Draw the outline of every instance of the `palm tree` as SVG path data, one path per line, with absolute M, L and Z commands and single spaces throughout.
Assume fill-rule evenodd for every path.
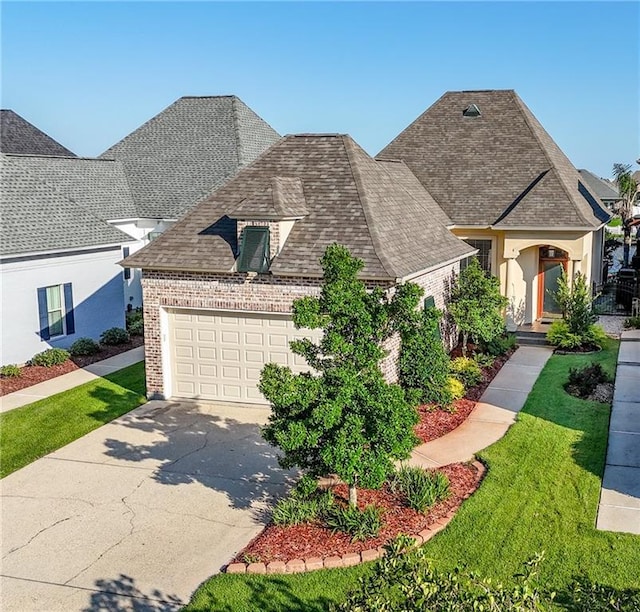
M 631 172 L 631 164 L 614 163 L 613 168 L 613 176 L 622 200 L 620 207 L 620 215 L 622 219 L 624 232 L 623 261 L 623 266 L 628 268 L 629 262 L 629 256 L 631 237 L 632 206 L 637 193 L 638 185 Z

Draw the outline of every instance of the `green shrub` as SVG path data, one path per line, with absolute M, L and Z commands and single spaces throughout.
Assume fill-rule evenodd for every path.
M 363 511 L 356 507 L 333 505 L 326 513 L 324 519 L 326 526 L 333 530 L 334 532 L 339 531 L 346 533 L 352 536 L 352 541 L 360 541 L 375 537 L 378 535 L 382 525 L 382 508 L 372 505 L 367 506 Z
M 20 377 L 22 375 L 22 371 L 20 367 L 14 364 L 8 364 L 0 367 L 0 376 L 8 378 Z
M 309 475 L 304 475 L 298 482 L 293 490 L 293 494 L 300 498 L 304 499 L 309 498 L 313 495 L 318 491 L 318 483 L 317 478 L 313 477 Z
M 456 378 L 451 375 L 448 379 L 447 384 L 453 400 L 460 399 L 464 397 L 465 393 L 465 388 L 463 383 Z
M 419 512 L 423 512 L 449 496 L 449 481 L 444 473 L 436 471 L 427 471 L 417 466 L 402 466 L 394 475 L 391 481 L 392 491 L 401 493 L 406 499 L 409 507 Z
M 386 553 L 359 582 L 358 586 L 347 597 L 345 601 L 330 609 L 345 612 L 369 612 L 375 610 L 389 612 L 427 611 L 440 612 L 500 611 L 537 612 L 549 609 L 554 595 L 545 593 L 535 583 L 542 556 L 538 556 L 527 562 L 523 572 L 514 577 L 514 584 L 507 585 L 488 579 L 484 579 L 466 570 L 457 569 L 451 572 L 438 571 L 428 558 L 426 549 L 415 545 L 414 540 L 406 536 L 400 536 L 385 546 Z M 587 606 L 581 610 L 592 610 Z
M 601 326 L 591 324 L 583 333 L 572 332 L 568 322 L 564 320 L 559 320 L 552 323 L 545 337 L 549 343 L 561 349 L 568 350 L 575 350 L 590 345 L 597 348 L 601 348 L 608 337 Z
M 488 368 L 492 367 L 495 361 L 495 357 L 493 355 L 486 353 L 476 353 L 473 357 L 474 361 L 477 363 L 480 368 Z
M 114 327 L 104 331 L 100 337 L 100 342 L 105 345 L 121 345 L 129 342 L 130 338 L 129 334 L 126 330 L 121 328 Z
M 404 389 L 417 390 L 418 403 L 432 403 L 444 406 L 449 405 L 453 399 L 446 384 L 449 368 L 449 357 L 445 349 L 439 333 L 439 323 L 442 313 L 434 307 L 427 307 L 416 313 L 412 320 L 405 323 L 401 328 L 400 333 L 402 341 L 398 367 L 400 382 Z M 403 291 L 404 287 L 398 290 Z
M 35 355 L 30 361 L 30 365 L 38 366 L 51 367 L 65 362 L 69 359 L 70 355 L 68 351 L 60 348 L 51 348 Z
M 606 333 L 602 327 L 598 325 L 593 324 L 589 328 L 585 336 L 588 344 L 591 344 L 599 348 L 603 347 L 608 337 Z
M 600 363 L 593 362 L 590 364 L 586 365 L 581 368 L 570 368 L 569 373 L 568 381 L 565 386 L 565 390 L 571 394 L 584 399 L 589 397 L 594 391 L 598 384 L 609 382 L 609 376 Z
M 640 316 L 634 316 L 636 317 L 631 317 L 626 319 L 624 322 L 624 327 L 627 328 L 640 329 Z
M 94 355 L 100 351 L 100 347 L 98 343 L 92 339 L 87 337 L 83 337 L 75 341 L 70 347 L 69 352 L 71 356 L 79 356 Z
M 626 612 L 637 612 L 640 608 L 640 589 L 618 589 L 592 582 L 584 576 L 573 581 L 568 588 L 558 595 L 558 603 L 562 604 L 565 609 L 571 612 L 611 612 L 615 611 Z
M 466 389 L 478 384 L 482 379 L 482 372 L 480 367 L 476 361 L 467 357 L 459 357 L 452 360 L 450 364 L 450 371 L 453 376 L 462 382 Z
M 506 333 L 487 342 L 481 343 L 483 352 L 493 356 L 499 356 L 505 354 L 516 346 L 517 340 L 515 334 L 510 333 Z
M 304 498 L 292 495 L 279 501 L 275 506 L 272 515 L 273 522 L 278 525 L 295 525 L 310 522 L 315 520 L 330 510 L 333 504 L 333 495 L 329 492 L 309 498 Z
M 135 336 L 142 336 L 144 333 L 144 329 L 143 310 L 135 310 L 130 312 L 126 316 L 126 328 L 130 335 Z

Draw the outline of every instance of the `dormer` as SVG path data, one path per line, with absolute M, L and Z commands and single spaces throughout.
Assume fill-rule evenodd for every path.
M 299 178 L 273 177 L 267 187 L 240 201 L 229 213 L 229 217 L 237 220 L 237 235 L 239 250 L 236 266 L 239 272 L 251 272 L 264 273 L 268 271 L 271 262 L 281 251 L 295 223 L 308 214 L 302 182 Z

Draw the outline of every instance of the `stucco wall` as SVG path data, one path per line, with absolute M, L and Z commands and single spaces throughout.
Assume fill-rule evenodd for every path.
M 80 254 L 1 264 L 2 322 L 2 364 L 16 363 L 23 364 L 35 354 L 51 347 L 67 348 L 77 339 L 85 336 L 97 339 L 104 330 L 113 327 L 124 327 L 122 268 L 115 263 L 121 259 L 120 246 L 105 252 Z M 45 342 L 39 335 L 40 328 L 37 293 L 37 288 L 72 283 L 75 327 L 75 334 L 56 337 Z

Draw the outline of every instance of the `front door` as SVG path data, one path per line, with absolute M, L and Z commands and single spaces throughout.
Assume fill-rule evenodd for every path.
M 561 310 L 554 297 L 558 287 L 558 280 L 561 276 L 563 271 L 567 269 L 567 258 L 566 253 L 557 249 L 542 248 L 540 252 L 538 285 L 539 289 L 538 310 L 538 319 L 552 318 L 550 319 L 559 318 L 561 314 Z

